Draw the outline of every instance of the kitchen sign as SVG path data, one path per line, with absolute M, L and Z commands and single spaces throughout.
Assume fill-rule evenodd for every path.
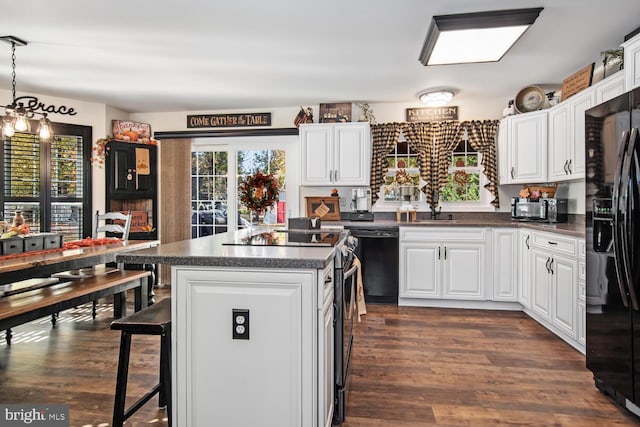
M 458 106 L 449 106 L 445 107 L 436 107 L 414 108 L 406 108 L 406 122 L 424 122 L 437 121 L 458 120 Z
M 239 114 L 214 114 L 192 115 L 187 115 L 187 128 L 206 128 L 229 127 L 241 127 L 264 126 L 271 126 L 271 113 L 241 113 Z

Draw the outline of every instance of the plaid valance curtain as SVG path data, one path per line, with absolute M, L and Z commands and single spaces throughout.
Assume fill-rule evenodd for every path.
M 464 122 L 460 125 L 466 127 L 468 135 L 468 140 L 471 147 L 482 154 L 482 160 L 481 165 L 485 168 L 484 173 L 490 182 L 484 186 L 494 197 L 491 203 L 494 207 L 499 207 L 497 164 L 496 148 L 495 139 L 499 124 L 499 120 L 486 120 L 484 121 L 472 121 Z
M 490 182 L 485 186 L 494 196 L 492 203 L 495 207 L 499 207 L 497 184 L 497 167 L 495 145 L 495 137 L 499 121 L 484 120 L 459 122 L 454 121 L 408 123 L 382 123 L 371 126 L 372 138 L 372 160 L 371 177 L 372 203 L 378 199 L 378 193 L 388 170 L 386 157 L 393 149 L 398 140 L 401 130 L 412 151 L 418 154 L 421 178 L 429 184 L 423 189 L 428 203 L 433 204 L 432 183 L 436 183 L 438 189 L 448 184 L 448 171 L 453 151 L 461 141 L 466 128 L 470 146 L 482 154 L 482 164 L 485 174 Z
M 378 199 L 378 193 L 388 170 L 388 165 L 386 157 L 394 148 L 399 138 L 401 127 L 401 123 L 385 123 L 383 124 L 375 124 L 371 125 L 372 146 L 372 157 L 370 185 L 372 196 L 372 204 Z

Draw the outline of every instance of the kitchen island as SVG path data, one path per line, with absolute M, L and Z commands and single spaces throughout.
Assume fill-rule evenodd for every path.
M 127 263 L 156 263 L 172 265 L 172 352 L 173 426 L 331 426 L 334 402 L 333 343 L 333 265 L 335 248 L 331 246 L 308 247 L 229 245 L 230 240 L 249 236 L 249 229 L 162 245 L 154 248 L 122 254 L 116 261 Z

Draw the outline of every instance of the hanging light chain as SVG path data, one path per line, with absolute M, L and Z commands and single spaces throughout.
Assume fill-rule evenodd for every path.
M 16 63 L 15 46 L 15 42 L 11 41 L 12 51 L 12 57 L 11 55 L 12 61 L 12 100 L 14 105 L 15 105 L 16 95 Z

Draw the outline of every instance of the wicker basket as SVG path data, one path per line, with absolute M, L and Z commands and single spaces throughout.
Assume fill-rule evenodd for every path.
M 530 198 L 535 198 L 534 192 L 539 192 L 539 197 L 548 198 L 553 198 L 557 190 L 557 186 L 523 186 L 523 190 L 525 188 L 528 190 Z

